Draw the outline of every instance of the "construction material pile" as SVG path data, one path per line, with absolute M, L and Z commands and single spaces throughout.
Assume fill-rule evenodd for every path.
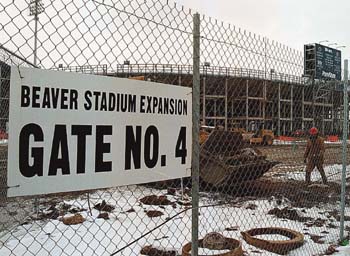
M 255 180 L 261 177 L 271 168 L 277 164 L 277 162 L 268 161 L 259 151 L 251 147 L 246 143 L 244 141 L 241 133 L 221 130 L 214 130 L 209 134 L 202 132 L 200 135 L 201 148 L 200 157 L 200 177 L 203 182 L 216 187 L 226 187 L 236 183 Z

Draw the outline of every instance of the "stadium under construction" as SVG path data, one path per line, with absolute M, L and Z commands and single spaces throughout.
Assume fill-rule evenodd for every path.
M 278 73 L 273 70 L 268 72 L 248 69 L 236 69 L 221 67 L 214 67 L 203 65 L 201 69 L 201 119 L 202 125 L 213 126 L 222 126 L 226 128 L 243 128 L 248 131 L 254 131 L 258 126 L 263 125 L 265 129 L 272 129 L 276 135 L 288 135 L 297 130 L 305 130 L 316 125 L 324 135 L 341 134 L 342 128 L 342 109 L 343 97 L 342 88 L 338 81 L 323 82 L 306 78 Z M 66 71 L 124 77 L 144 76 L 146 80 L 183 86 L 192 86 L 192 66 L 172 65 L 167 64 L 161 65 L 118 65 L 114 71 L 107 70 L 107 65 L 60 68 Z
M 222 126 L 226 128 L 243 128 L 248 131 L 256 130 L 257 125 L 263 125 L 265 129 L 272 129 L 276 135 L 288 135 L 297 130 L 306 130 L 315 124 L 324 135 L 340 134 L 342 130 L 342 109 L 343 95 L 340 82 L 334 81 L 323 82 L 319 81 L 313 81 L 308 78 L 277 73 L 273 69 L 268 72 L 248 69 L 237 69 L 222 67 L 212 67 L 204 64 L 201 68 L 201 119 L 202 125 L 213 126 Z M 106 65 L 71 67 L 59 67 L 58 70 L 118 77 L 128 77 L 143 76 L 145 80 L 183 86 L 192 86 L 192 66 L 161 64 L 155 65 L 151 64 L 137 65 L 126 64 L 117 66 L 114 70 L 109 70 Z M 0 103 L 2 107 L 9 102 L 6 87 L 9 87 L 9 66 L 1 62 L 0 90 L 1 94 Z M 2 128 L 6 124 L 1 123 Z

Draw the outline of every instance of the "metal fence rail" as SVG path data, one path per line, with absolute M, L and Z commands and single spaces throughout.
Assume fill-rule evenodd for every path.
M 346 129 L 348 122 L 344 123 L 347 95 L 343 93 L 344 83 L 339 81 L 316 81 L 303 77 L 303 58 L 302 53 L 279 43 L 194 12 L 179 5 L 157 0 L 76 0 L 25 0 L 2 0 L 0 6 L 0 141 L 0 255 L 189 255 L 223 253 L 234 249 L 235 239 L 240 242 L 248 255 L 275 255 L 288 252 L 292 255 L 316 255 L 324 253 L 348 232 L 349 193 L 344 186 L 349 175 L 347 167 L 349 154 Z M 10 91 L 10 66 L 21 66 L 107 76 L 128 77 L 143 75 L 146 80 L 170 84 L 193 87 L 193 150 L 192 177 L 149 184 L 30 197 L 8 198 L 7 190 L 7 164 L 7 153 Z M 317 165 L 323 165 L 328 184 L 324 187 L 321 174 L 315 170 L 311 175 L 312 185 L 305 183 L 305 173 L 313 167 L 314 160 L 304 155 L 308 141 L 308 130 L 315 125 L 325 142 L 323 157 L 317 160 Z M 286 229 L 297 232 L 296 242 L 292 245 L 272 243 L 270 247 L 258 245 L 250 235 L 260 231 L 274 233 L 259 237 L 272 240 L 285 239 Z M 76 225 L 69 225 L 65 219 L 73 215 Z M 304 243 L 300 243 L 301 233 L 304 237 Z

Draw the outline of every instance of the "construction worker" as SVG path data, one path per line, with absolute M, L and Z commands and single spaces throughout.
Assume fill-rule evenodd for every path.
M 312 127 L 309 131 L 310 137 L 307 143 L 307 144 L 304 156 L 304 163 L 306 163 L 307 164 L 306 169 L 306 180 L 307 184 L 311 184 L 311 174 L 316 166 L 321 175 L 324 184 L 328 183 L 327 182 L 327 178 L 325 174 L 325 172 L 323 168 L 324 158 L 325 147 L 324 146 L 324 141 L 318 134 L 318 130 L 316 127 Z

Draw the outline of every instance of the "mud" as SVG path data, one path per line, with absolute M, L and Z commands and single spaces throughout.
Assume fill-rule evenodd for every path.
M 174 256 L 178 255 L 176 251 L 168 251 L 152 247 L 153 246 L 144 246 L 140 252 L 141 255 L 154 256 Z
M 115 208 L 114 206 L 107 204 L 105 200 L 102 201 L 102 202 L 95 205 L 94 208 L 95 209 L 101 211 L 108 212 L 112 212 Z
M 151 196 L 146 196 L 140 199 L 140 202 L 146 205 L 158 205 L 156 206 L 163 205 L 170 205 L 173 203 L 169 200 L 168 200 L 166 196 L 165 196 L 149 195 Z
M 293 209 L 286 207 L 282 209 L 275 208 L 268 211 L 269 216 L 270 215 L 273 215 L 277 217 L 278 218 L 286 219 L 301 222 L 306 222 L 312 220 L 312 218 L 308 217 L 304 217 L 300 215 L 300 213 L 295 209 Z

